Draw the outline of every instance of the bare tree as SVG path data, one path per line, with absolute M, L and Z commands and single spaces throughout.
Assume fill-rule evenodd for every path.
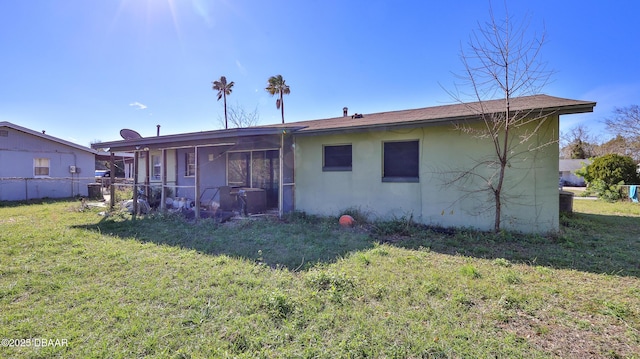
M 548 143 L 541 144 L 533 140 L 549 114 L 531 111 L 515 111 L 512 107 L 512 103 L 517 97 L 538 94 L 543 86 L 549 81 L 552 73 L 546 69 L 546 63 L 539 61 L 540 52 L 545 39 L 544 33 L 538 36 L 528 30 L 528 19 L 518 23 L 513 22 L 507 10 L 504 21 L 498 21 L 490 8 L 490 20 L 483 24 L 479 22 L 477 31 L 472 32 L 466 50 L 461 50 L 460 58 L 464 67 L 464 72 L 456 77 L 463 82 L 455 84 L 455 91 L 448 91 L 455 100 L 468 106 L 477 114 L 483 125 L 478 126 L 471 123 L 456 125 L 459 130 L 478 139 L 491 141 L 491 150 L 489 155 L 473 159 L 475 164 L 472 168 L 457 169 L 448 172 L 451 177 L 449 184 L 457 183 L 464 189 L 463 196 L 484 193 L 488 196 L 480 202 L 482 207 L 479 211 L 493 210 L 494 218 L 493 231 L 500 232 L 503 218 L 503 208 L 510 198 L 505 183 L 511 170 L 517 168 L 517 161 L 522 160 L 522 153 L 539 150 Z M 499 111 L 486 107 L 485 102 L 492 99 L 503 99 L 504 103 Z M 459 90 L 464 86 L 467 92 Z M 468 100 L 474 100 L 473 104 Z
M 590 134 L 588 128 L 582 125 L 577 125 L 570 129 L 568 132 L 561 135 L 561 156 L 566 159 L 585 159 L 599 155 L 598 139 Z
M 636 138 L 624 137 L 619 134 L 613 138 L 608 141 L 603 143 L 598 147 L 597 156 L 600 156 L 608 154 L 617 154 L 623 156 L 628 156 L 632 158 L 637 162 L 640 162 L 640 144 Z
M 233 105 L 229 105 L 227 113 L 228 117 L 228 123 L 231 127 L 238 128 L 244 128 L 254 126 L 258 124 L 259 118 L 259 114 L 257 106 L 255 107 L 253 111 L 249 111 L 244 108 L 238 104 Z M 219 118 L 219 121 L 223 124 L 227 123 L 224 118 Z
M 636 105 L 632 105 L 627 107 L 619 108 L 614 108 L 614 115 L 604 121 L 609 131 L 615 135 L 620 135 L 624 137 L 632 136 L 636 137 L 640 137 L 640 106 Z
M 614 113 L 612 117 L 605 119 L 605 123 L 608 131 L 615 135 L 618 140 L 620 136 L 626 143 L 627 148 L 623 151 L 615 151 L 618 153 L 631 156 L 635 161 L 640 161 L 640 106 L 636 105 L 631 105 L 631 106 L 614 109 Z

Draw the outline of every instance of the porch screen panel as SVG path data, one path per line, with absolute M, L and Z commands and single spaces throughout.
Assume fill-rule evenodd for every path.
M 279 159 L 278 150 L 271 150 L 267 151 L 254 151 L 252 154 L 252 164 L 251 168 L 252 172 L 252 182 L 251 187 L 264 189 L 266 191 L 267 203 L 267 207 L 277 207 L 279 178 Z
M 251 152 L 233 152 L 228 154 L 228 185 L 234 187 L 250 187 L 251 160 L 250 162 Z

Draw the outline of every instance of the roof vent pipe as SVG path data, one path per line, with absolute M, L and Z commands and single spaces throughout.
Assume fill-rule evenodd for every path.
M 158 124 L 156 127 L 157 127 L 157 136 L 160 136 L 160 129 L 161 125 Z
M 343 117 L 347 117 L 348 109 L 348 107 L 344 107 L 343 110 Z

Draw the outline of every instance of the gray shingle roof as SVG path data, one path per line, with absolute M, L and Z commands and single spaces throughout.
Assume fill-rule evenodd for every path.
M 402 125 L 437 123 L 442 122 L 452 122 L 476 118 L 481 113 L 500 112 L 504 110 L 504 99 L 480 102 L 464 103 L 423 108 L 366 114 L 359 118 L 350 116 L 288 123 L 290 125 L 305 127 L 295 133 L 304 133 L 323 132 L 339 130 L 354 130 L 375 127 L 384 127 Z M 524 97 L 512 98 L 510 103 L 512 111 L 519 111 L 540 110 L 546 113 L 571 114 L 575 113 L 592 112 L 596 102 L 575 100 L 542 95 L 533 95 Z M 275 127 L 283 125 L 272 125 Z
M 109 148 L 119 151 L 131 151 L 137 147 L 146 145 L 181 146 L 202 145 L 239 137 L 280 134 L 282 131 L 299 135 L 335 132 L 347 132 L 371 129 L 383 129 L 395 126 L 422 126 L 431 124 L 452 123 L 460 121 L 477 119 L 482 106 L 484 113 L 499 112 L 504 108 L 504 100 L 492 100 L 482 102 L 466 103 L 405 110 L 365 114 L 361 117 L 340 117 L 243 128 L 207 131 L 148 137 L 134 140 L 122 140 L 92 144 L 93 148 Z M 539 110 L 545 113 L 570 114 L 594 111 L 595 102 L 567 99 L 543 95 L 528 96 L 511 99 L 511 110 L 516 111 L 535 111 Z

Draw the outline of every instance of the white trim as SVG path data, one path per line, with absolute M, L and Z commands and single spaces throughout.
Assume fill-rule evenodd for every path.
M 51 178 L 51 159 L 47 157 L 34 157 L 33 160 L 33 174 L 34 178 Z M 36 172 L 36 168 L 47 168 L 47 175 L 37 175 Z M 39 160 L 46 160 L 47 162 L 47 166 L 37 166 L 35 162 Z

